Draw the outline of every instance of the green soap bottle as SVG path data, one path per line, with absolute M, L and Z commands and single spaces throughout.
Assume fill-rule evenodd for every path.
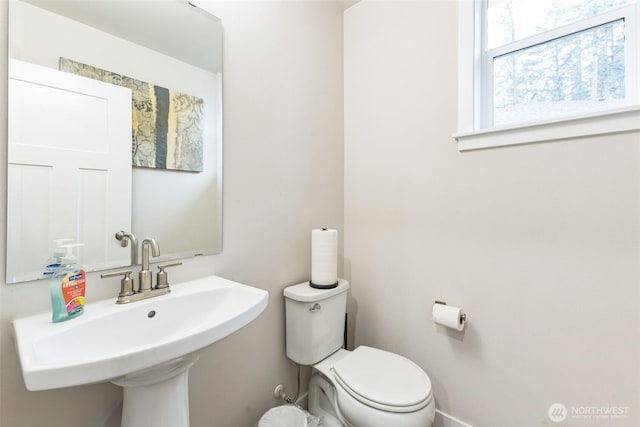
M 77 259 L 72 252 L 72 247 L 83 246 L 77 242 L 76 244 L 61 245 L 66 249 L 66 254 L 61 259 L 61 265 L 57 268 L 53 274 L 50 282 L 50 286 L 52 309 L 52 323 L 62 322 L 82 315 L 84 311 L 85 293 L 86 277 L 84 269 L 78 264 Z

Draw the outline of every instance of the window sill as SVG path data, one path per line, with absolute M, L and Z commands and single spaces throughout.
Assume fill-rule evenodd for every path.
M 640 106 L 634 106 L 572 117 L 531 123 L 520 124 L 496 128 L 457 133 L 452 136 L 458 142 L 458 151 L 464 151 L 514 145 L 554 141 L 591 136 L 630 132 L 640 130 Z

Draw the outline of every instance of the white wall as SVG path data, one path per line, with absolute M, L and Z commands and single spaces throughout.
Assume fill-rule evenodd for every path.
M 273 387 L 282 381 L 291 392 L 295 387 L 295 367 L 285 358 L 283 287 L 308 279 L 310 272 L 310 229 L 321 226 L 342 228 L 343 203 L 342 122 L 342 9 L 329 2 L 229 2 L 205 1 L 199 3 L 222 19 L 224 30 L 224 212 L 223 251 L 221 255 L 192 259 L 171 272 L 173 282 L 212 273 L 270 291 L 270 305 L 257 320 L 239 332 L 208 349 L 191 372 L 190 381 L 192 426 L 240 427 L 253 425 L 267 408 L 277 403 L 272 397 Z M 15 317 L 50 309 L 47 285 L 41 282 L 12 285 L 0 284 L 0 425 L 4 427 L 99 427 L 117 410 L 122 396 L 119 387 L 107 384 L 40 392 L 28 392 L 24 387 L 17 358 L 10 336 L 10 320 Z M 0 216 L 0 241 L 4 241 L 6 218 L 6 117 L 0 115 Z M 0 0 L 0 111 L 6 111 L 7 3 Z M 88 277 L 87 301 L 117 296 L 118 281 L 102 281 L 97 274 Z M 2 246 L 0 260 L 5 256 Z
M 408 356 L 430 373 L 438 409 L 476 426 L 518 427 L 552 425 L 546 410 L 556 401 L 567 406 L 629 406 L 628 418 L 613 420 L 567 419 L 562 425 L 587 426 L 640 426 L 640 137 L 638 133 L 460 153 L 450 136 L 456 131 L 457 3 L 453 1 L 384 2 L 364 1 L 345 11 L 345 273 L 352 285 L 351 311 L 356 317 L 356 343 L 382 347 Z M 464 307 L 470 321 L 464 334 L 449 333 L 433 326 L 430 310 L 435 299 Z

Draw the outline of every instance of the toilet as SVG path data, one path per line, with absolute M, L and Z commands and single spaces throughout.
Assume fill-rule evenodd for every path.
M 343 348 L 348 281 L 339 278 L 337 287 L 330 289 L 313 289 L 308 282 L 285 288 L 286 332 L 287 357 L 299 365 L 312 366 L 312 374 L 309 385 L 308 408 L 310 413 L 323 419 L 323 427 L 387 427 L 391 426 L 414 427 L 431 427 L 435 416 L 435 406 L 429 377 L 418 365 L 403 356 L 371 347 L 361 346 L 350 352 Z

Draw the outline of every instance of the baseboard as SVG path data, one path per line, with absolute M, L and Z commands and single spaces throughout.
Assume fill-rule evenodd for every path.
M 472 427 L 471 425 L 460 420 L 456 418 L 437 409 L 436 408 L 436 413 L 433 427 Z
M 435 412 L 436 412 L 433 427 L 473 427 L 473 426 L 458 419 L 446 413 L 436 409 Z M 296 405 L 306 410 L 308 407 L 308 392 L 304 392 L 295 402 Z

